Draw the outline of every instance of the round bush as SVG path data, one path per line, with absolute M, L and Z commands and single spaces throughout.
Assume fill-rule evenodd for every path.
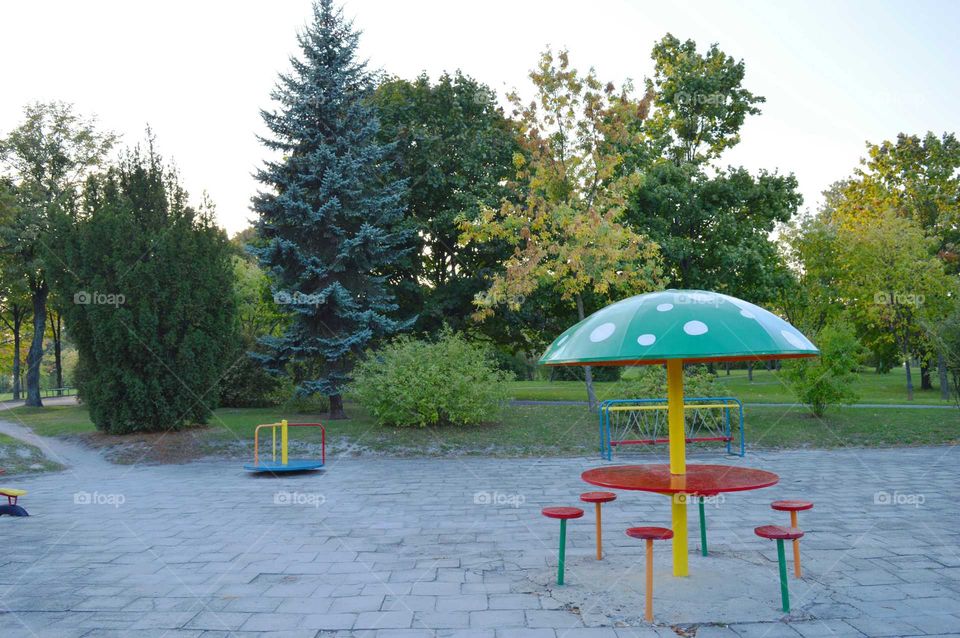
M 502 403 L 507 397 L 506 381 L 509 374 L 498 369 L 489 351 L 481 345 L 472 343 L 457 334 L 446 332 L 433 342 L 401 337 L 372 353 L 355 368 L 351 392 L 361 405 L 370 411 L 378 423 L 399 427 L 422 427 L 438 425 L 471 425 L 495 419 Z

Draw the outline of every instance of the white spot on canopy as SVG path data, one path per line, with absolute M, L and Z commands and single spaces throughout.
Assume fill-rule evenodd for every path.
M 781 330 L 782 336 L 794 347 L 800 349 L 810 349 L 810 347 L 803 337 L 787 330 Z
M 591 333 L 589 337 L 590 341 L 596 343 L 601 342 L 607 339 L 615 332 L 616 328 L 615 324 L 609 322 L 597 326 Z
M 693 320 L 685 323 L 683 329 L 685 333 L 692 336 L 696 336 L 704 334 L 708 332 L 708 328 L 706 324 L 697 320 Z

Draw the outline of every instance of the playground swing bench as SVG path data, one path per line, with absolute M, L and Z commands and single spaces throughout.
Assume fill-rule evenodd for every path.
M 304 471 L 321 469 L 325 464 L 325 427 L 319 423 L 288 423 L 285 419 L 278 423 L 262 424 L 257 426 L 255 430 L 254 463 L 244 465 L 245 470 L 256 473 L 262 472 L 281 473 Z M 289 427 L 313 427 L 320 428 L 321 434 L 321 460 L 301 459 L 290 459 L 288 455 Z M 260 430 L 270 428 L 272 435 L 272 451 L 271 460 L 261 460 L 259 453 Z M 280 430 L 280 458 L 278 463 L 277 431 Z
M 614 448 L 627 445 L 653 445 L 668 442 L 666 413 L 667 399 L 616 399 L 601 402 L 599 410 L 600 457 L 612 461 Z M 745 453 L 745 439 L 743 405 L 738 399 L 731 397 L 684 397 L 684 411 L 694 411 L 686 424 L 686 442 L 725 442 L 727 454 L 743 457 Z M 736 437 L 732 431 L 731 411 L 736 411 L 737 428 Z M 739 449 L 734 451 L 735 441 Z

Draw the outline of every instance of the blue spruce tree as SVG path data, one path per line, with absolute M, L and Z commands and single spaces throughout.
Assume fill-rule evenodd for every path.
M 255 356 L 274 374 L 292 374 L 299 396 L 322 394 L 330 398 L 330 418 L 345 418 L 341 395 L 356 356 L 375 340 L 408 327 L 411 322 L 390 317 L 397 307 L 385 276 L 405 255 L 410 237 L 399 229 L 403 216 L 401 200 L 405 184 L 389 177 L 388 147 L 377 142 L 379 123 L 369 101 L 374 82 L 364 63 L 355 58 L 359 35 L 330 0 L 318 0 L 314 5 L 312 22 L 298 37 L 302 55 L 291 57 L 292 71 L 281 75 L 272 96 L 277 110 L 261 112 L 271 134 L 260 141 L 280 158 L 266 163 L 255 176 L 265 186 L 253 199 L 258 240 L 251 249 L 271 276 L 275 300 L 289 311 L 292 318 L 282 336 L 262 339 L 268 353 Z

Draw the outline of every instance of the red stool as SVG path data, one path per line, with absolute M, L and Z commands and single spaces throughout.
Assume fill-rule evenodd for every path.
M 560 519 L 560 532 L 559 551 L 558 572 L 557 585 L 563 585 L 564 579 L 565 550 L 566 528 L 566 520 L 580 518 L 584 515 L 584 510 L 573 507 L 548 507 L 542 509 L 542 514 L 547 517 L 556 519 Z
M 791 528 L 799 529 L 798 522 L 798 511 L 808 510 L 813 508 L 813 503 L 809 501 L 799 500 L 780 500 L 775 501 L 771 505 L 772 509 L 779 511 L 785 511 L 790 512 L 791 524 Z M 800 544 L 798 539 L 793 540 L 793 547 L 795 571 L 795 577 L 801 578 Z
M 634 527 L 626 529 L 626 534 L 633 538 L 641 539 L 646 541 L 646 595 L 645 618 L 648 622 L 653 622 L 652 592 L 653 594 L 653 540 L 664 540 L 673 538 L 673 531 L 667 528 L 653 527 Z
M 803 536 L 803 532 L 795 528 L 788 528 L 772 525 L 768 525 L 755 528 L 755 532 L 759 537 L 776 540 L 777 546 L 781 590 L 782 606 L 784 612 L 789 613 L 790 609 L 785 556 L 783 544 L 784 540 L 797 540 Z
M 601 507 L 602 503 L 611 502 L 617 498 L 616 493 L 599 491 L 597 492 L 588 492 L 580 495 L 580 500 L 589 503 L 595 503 L 596 521 L 596 538 L 597 560 L 602 560 L 602 536 Z

